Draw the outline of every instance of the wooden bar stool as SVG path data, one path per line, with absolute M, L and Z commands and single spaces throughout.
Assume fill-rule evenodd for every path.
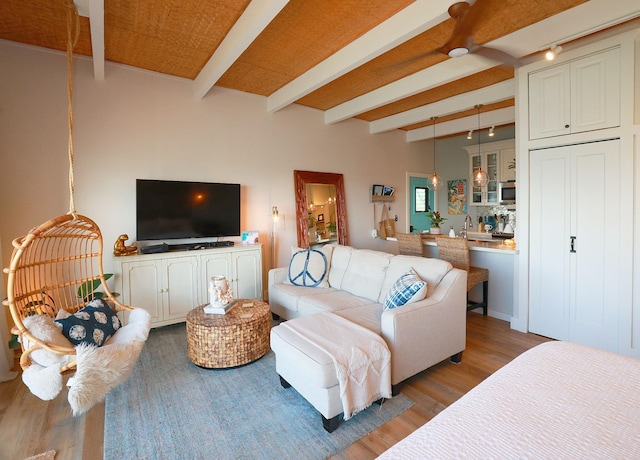
M 470 266 L 470 258 L 467 238 L 454 238 L 443 236 L 437 236 L 436 240 L 439 256 L 439 258 L 448 261 L 455 267 L 467 271 L 467 311 L 479 308 L 483 308 L 483 315 L 487 316 L 488 304 L 488 288 L 489 270 L 484 268 Z M 483 286 L 483 298 L 482 302 L 471 302 L 468 297 L 468 292 L 481 282 Z
M 397 240 L 399 249 L 399 254 L 404 255 L 418 256 L 423 257 L 423 248 L 421 235 L 419 234 L 396 233 Z

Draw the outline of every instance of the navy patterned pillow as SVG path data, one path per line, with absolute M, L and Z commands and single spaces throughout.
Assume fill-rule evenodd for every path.
M 63 335 L 76 346 L 83 343 L 100 347 L 121 327 L 121 323 L 116 314 L 103 299 L 94 299 L 85 307 L 67 318 L 54 320 L 62 330 Z

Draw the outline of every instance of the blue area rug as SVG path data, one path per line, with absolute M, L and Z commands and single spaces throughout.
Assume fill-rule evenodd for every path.
M 187 358 L 185 324 L 181 324 L 152 330 L 131 378 L 111 392 L 106 399 L 105 420 L 104 459 L 317 459 L 324 459 L 343 450 L 354 442 L 411 407 L 414 403 L 402 394 L 384 402 L 381 406 L 374 405 L 346 422 L 342 421 L 337 430 L 330 434 L 323 429 L 320 414 L 292 388 L 282 389 L 275 368 L 275 355 L 271 351 L 258 361 L 241 367 L 221 370 L 203 369 L 191 363 Z

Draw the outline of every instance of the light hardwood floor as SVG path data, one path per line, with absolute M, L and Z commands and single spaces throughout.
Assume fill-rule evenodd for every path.
M 411 408 L 333 457 L 333 459 L 372 459 L 428 421 L 498 369 L 526 350 L 550 339 L 530 334 L 525 334 L 510 329 L 507 322 L 469 312 L 467 324 L 467 346 L 460 364 L 455 365 L 445 361 L 407 380 L 401 391 L 416 403 Z M 97 460 L 102 458 L 104 421 L 104 403 L 96 406 L 83 416 L 75 418 L 71 416 L 65 390 L 54 401 L 44 402 L 30 394 L 19 377 L 9 382 L 0 383 L 0 459 L 20 460 L 35 454 L 50 450 L 57 450 L 56 460 Z

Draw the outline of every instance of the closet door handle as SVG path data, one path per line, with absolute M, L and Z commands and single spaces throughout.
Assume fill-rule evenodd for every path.
M 575 243 L 576 241 L 576 236 L 570 236 L 570 252 L 572 253 L 576 253 Z

